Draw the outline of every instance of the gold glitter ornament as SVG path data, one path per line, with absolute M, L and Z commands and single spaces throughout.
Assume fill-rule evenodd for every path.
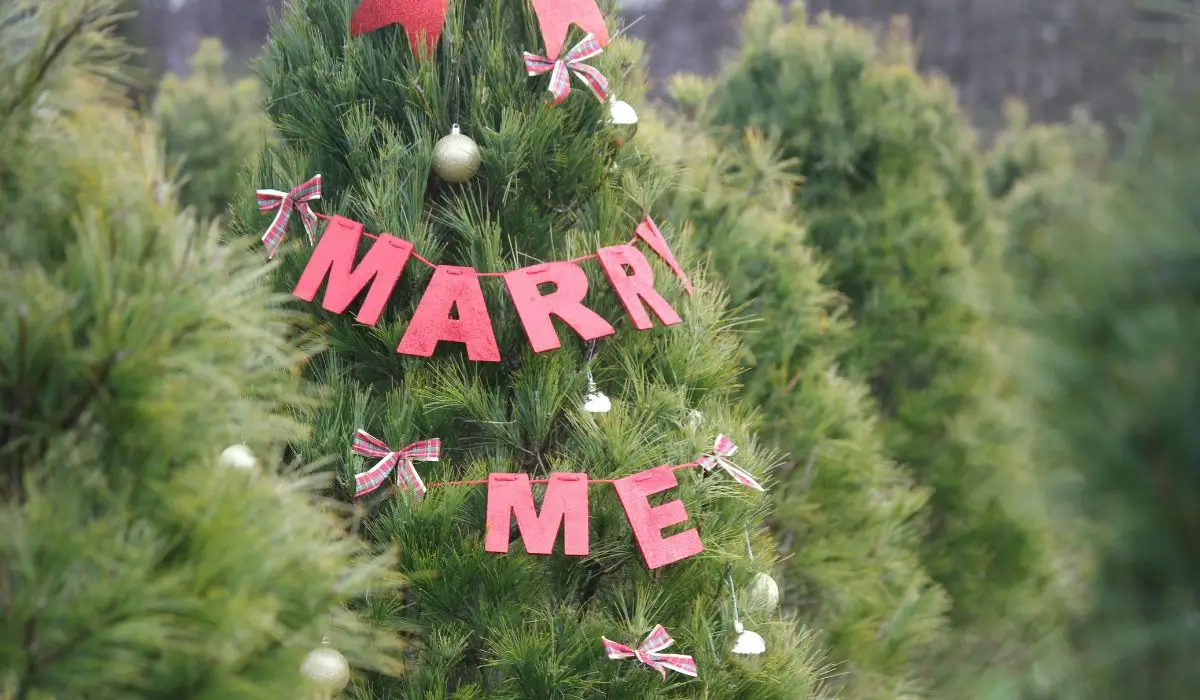
M 608 125 L 618 146 L 624 145 L 633 139 L 637 132 L 639 119 L 636 110 L 626 102 L 614 98 L 609 100 L 609 112 Z
M 350 670 L 346 658 L 339 652 L 331 647 L 327 640 L 322 640 L 321 646 L 309 653 L 301 667 L 301 674 L 320 690 L 332 693 L 342 690 L 348 685 L 350 678 Z
M 458 184 L 470 180 L 477 172 L 481 165 L 481 154 L 478 144 L 470 137 L 462 134 L 458 124 L 453 124 L 450 134 L 441 138 L 434 147 L 433 158 L 433 169 L 440 178 L 447 182 Z

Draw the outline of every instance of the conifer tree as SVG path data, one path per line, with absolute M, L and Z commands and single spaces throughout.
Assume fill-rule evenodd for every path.
M 574 258 L 629 241 L 667 185 L 666 173 L 635 140 L 622 146 L 606 123 L 611 109 L 568 73 L 574 89 L 556 105 L 547 90 L 548 75 L 528 76 L 521 53 L 561 55 L 543 44 L 536 17 L 548 3 L 451 1 L 439 37 L 394 24 L 351 35 L 351 16 L 387 4 L 346 0 L 300 0 L 289 5 L 273 28 L 259 69 L 270 119 L 280 138 L 265 145 L 234 206 L 236 233 L 256 251 L 270 219 L 254 203 L 254 188 L 275 188 L 282 193 L 321 174 L 321 198 L 308 206 L 360 223 L 381 241 L 359 238 L 357 260 L 380 245 L 415 246 L 395 285 L 364 279 L 329 303 L 348 268 L 299 308 L 315 316 L 329 347 L 306 371 L 310 380 L 326 388 L 334 403 L 304 414 L 314 432 L 294 447 L 305 462 L 334 454 L 335 496 L 359 507 L 365 532 L 380 547 L 398 551 L 397 570 L 410 580 L 403 596 L 375 595 L 363 611 L 414 645 L 407 674 L 398 681 L 367 673 L 357 680 L 355 697 L 534 698 L 824 698 L 818 650 L 810 636 L 772 614 L 771 598 L 747 589 L 755 574 L 772 571 L 776 547 L 762 527 L 770 502 L 721 471 L 677 470 L 678 489 L 660 497 L 682 502 L 688 521 L 663 535 L 698 530 L 704 552 L 662 567 L 648 568 L 612 484 L 592 484 L 587 491 L 587 556 L 569 556 L 556 533 L 551 555 L 529 555 L 530 540 L 510 525 L 484 531 L 491 495 L 488 475 L 586 473 L 591 479 L 621 479 L 660 465 L 684 464 L 713 451 L 719 433 L 741 446 L 735 461 L 770 487 L 769 455 L 755 449 L 750 420 L 735 403 L 740 346 L 720 290 L 691 269 L 698 254 L 678 232 L 679 222 L 657 222 L 695 287 L 691 296 L 658 256 L 649 254 L 657 291 L 682 321 L 638 332 L 594 259 L 578 263 L 589 281 L 584 304 L 615 332 L 587 341 L 565 324 L 552 329 L 562 347 L 535 353 L 502 279 L 480 279 L 486 314 L 460 342 L 437 342 L 428 357 L 397 349 L 431 327 L 419 314 L 439 276 L 456 266 L 494 274 Z M 359 429 L 393 447 L 440 439 L 437 461 L 417 462 L 376 491 L 360 496 L 356 476 L 373 466 L 351 450 Z M 636 105 L 642 100 L 638 46 L 616 37 L 603 52 L 585 61 L 609 80 L 614 96 Z M 658 624 L 675 640 L 670 652 L 691 656 L 698 675 L 653 670 L 641 661 L 607 657 L 602 637 L 636 648 Z M 277 255 L 276 288 L 292 292 L 315 254 L 298 219 Z M 452 173 L 434 149 L 453 127 L 477 144 L 481 167 Z M 765 638 L 767 654 L 740 658 L 730 652 L 738 636 L 729 581 L 738 593 L 740 623 Z M 486 551 L 484 536 L 513 541 L 507 554 Z M 339 234 L 331 221 L 315 236 L 317 249 Z M 563 44 L 566 51 L 585 38 L 576 27 Z M 496 354 L 477 348 L 493 332 Z M 483 312 L 456 306 L 459 319 Z M 549 488 L 532 493 L 535 505 Z
M 254 154 L 264 137 L 265 121 L 259 102 L 259 88 L 256 80 L 248 76 L 234 80 L 227 72 L 227 54 L 218 39 L 209 38 L 202 41 L 191 61 L 191 73 L 186 76 L 166 75 L 161 82 L 152 109 L 153 118 L 162 135 L 170 165 L 176 169 L 181 202 L 196 209 L 197 215 L 207 218 L 222 215 L 237 192 L 238 180 L 246 159 Z
M 111 0 L 42 0 L 0 3 L 0 71 L 0 180 L 5 186 L 0 208 L 0 445 L 0 698 L 305 698 L 311 689 L 299 669 L 324 636 L 357 664 L 394 671 L 399 647 L 391 635 L 375 635 L 345 612 L 345 605 L 363 593 L 391 586 L 388 562 L 363 555 L 332 503 L 316 500 L 320 478 L 270 470 L 284 444 L 304 434 L 290 411 L 311 401 L 292 371 L 306 354 L 286 337 L 291 319 L 276 296 L 262 292 L 262 258 L 221 248 L 214 228 L 181 214 L 158 158 L 154 135 L 125 102 L 119 78 L 125 51 L 112 38 L 116 18 Z M 223 448 L 244 441 L 249 444 L 228 454 L 222 467 Z
M 1037 399 L 1038 417 L 1054 428 L 1043 433 L 1041 451 L 1076 470 L 1080 478 L 1056 496 L 1082 505 L 1099 542 L 1092 608 L 1075 631 L 1078 653 L 1076 671 L 1057 690 L 1056 698 L 1179 698 L 1192 696 L 1200 679 L 1197 665 L 1200 576 L 1196 503 L 1200 495 L 1196 414 L 1199 387 L 1193 350 L 1200 339 L 1197 297 L 1200 213 L 1194 191 L 1200 179 L 1200 122 L 1194 117 L 1198 97 L 1172 81 L 1166 94 L 1150 93 L 1144 115 L 1135 123 L 1127 153 L 1114 165 L 1110 196 L 1101 214 L 1061 221 L 1067 235 L 1087 238 L 1084 247 L 1064 235 L 1050 270 L 1059 283 L 1043 301 L 1030 354 L 1025 355 L 1029 387 Z
M 846 297 L 854 327 L 843 367 L 851 377 L 867 382 L 881 415 L 888 453 L 932 493 L 921 559 L 952 599 L 950 615 L 959 632 L 952 653 L 983 656 L 983 663 L 1009 663 L 1059 622 L 1046 593 L 1056 593 L 1055 544 L 1031 485 L 1037 467 L 1029 453 L 1029 436 L 1011 399 L 1011 380 L 992 354 L 989 324 L 995 294 L 1007 305 L 1007 283 L 997 278 L 1003 231 L 993 223 L 972 134 L 946 84 L 918 75 L 911 43 L 902 24 L 880 38 L 825 14 L 808 24 L 800 8 L 792 7 L 796 19 L 784 23 L 779 5 L 765 0 L 752 4 L 745 22 L 741 52 L 717 79 L 704 117 L 715 127 L 728 126 L 733 140 L 750 127 L 778 140 L 783 156 L 795 160 L 803 180 L 796 196 L 810 242 L 826 270 L 825 283 Z M 955 661 L 949 667 L 975 668 L 976 659 Z
M 707 269 L 726 284 L 732 303 L 746 318 L 747 347 L 742 397 L 759 412 L 763 441 L 780 451 L 779 486 L 772 491 L 776 512 L 771 520 L 783 554 L 783 597 L 830 647 L 829 660 L 836 670 L 832 681 L 845 699 L 922 697 L 928 690 L 925 662 L 944 647 L 944 593 L 930 581 L 919 560 L 919 529 L 928 495 L 888 459 L 867 387 L 841 375 L 837 364 L 850 339 L 843 298 L 820 283 L 824 270 L 807 247 L 793 195 L 800 184 L 789 163 L 778 158 L 774 144 L 750 130 L 741 142 L 720 145 L 707 134 L 702 120 L 685 120 L 665 115 L 648 123 L 656 148 L 679 163 L 678 180 L 663 203 L 674 219 L 691 222 L 697 247 L 708 252 Z M 704 110 L 705 84 L 683 77 L 672 86 L 672 98 L 686 110 Z
M 1103 211 L 1101 200 L 1105 199 L 1104 173 L 1108 155 L 1108 139 L 1102 127 L 1081 113 L 1065 124 L 1031 124 L 1025 105 L 1014 101 L 1005 106 L 1005 128 L 996 138 L 986 156 L 985 179 L 989 195 L 997 204 L 997 215 L 1004 229 L 1004 268 L 1017 280 L 1016 301 L 1026 301 L 1035 308 L 1020 311 L 1024 316 L 1034 312 L 1043 290 L 1055 282 L 1048 272 L 1056 264 L 1047 258 L 1057 250 L 1065 251 L 1076 245 L 1087 245 L 1083 240 L 1075 239 L 1069 244 L 1060 239 L 1074 235 L 1064 221 L 1080 222 Z

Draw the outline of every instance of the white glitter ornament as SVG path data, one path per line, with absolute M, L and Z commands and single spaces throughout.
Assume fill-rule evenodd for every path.
M 320 690 L 332 693 L 342 690 L 348 685 L 350 678 L 350 671 L 348 662 L 342 654 L 330 646 L 327 640 L 323 640 L 322 645 L 308 654 L 301 666 L 301 674 Z
M 250 471 L 255 469 L 258 465 L 258 460 L 249 448 L 243 444 L 236 444 L 228 447 L 220 454 L 218 465 L 223 468 L 229 468 L 241 471 Z
M 779 587 L 775 580 L 768 574 L 760 572 L 755 577 L 748 594 L 749 601 L 756 607 L 768 611 L 773 611 L 778 605 L 780 596 Z

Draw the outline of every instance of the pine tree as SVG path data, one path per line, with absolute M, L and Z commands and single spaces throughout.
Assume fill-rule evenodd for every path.
M 951 598 L 951 618 L 960 633 L 951 650 L 956 654 L 983 655 L 983 664 L 1007 664 L 1029 652 L 1029 641 L 1052 631 L 1058 621 L 1047 593 L 1056 593 L 1055 546 L 1041 503 L 1032 497 L 1035 469 L 1019 406 L 1011 401 L 1012 381 L 994 356 L 990 322 L 994 304 L 1005 308 L 1008 284 L 999 275 L 1004 232 L 992 220 L 973 137 L 946 83 L 919 75 L 903 23 L 880 37 L 825 14 L 809 25 L 800 8 L 792 7 L 797 19 L 785 23 L 775 2 L 754 2 L 746 18 L 741 52 L 717 79 L 705 117 L 714 127 L 729 126 L 732 139 L 750 127 L 778 140 L 783 156 L 795 160 L 803 180 L 795 200 L 804 217 L 808 240 L 826 269 L 825 283 L 846 297 L 854 324 L 852 343 L 842 363 L 849 376 L 866 382 L 881 413 L 888 453 L 932 492 L 922 562 Z M 974 669 L 974 661 L 959 659 L 948 665 Z
M 191 62 L 192 73 L 185 77 L 168 74 L 161 81 L 152 109 L 152 115 L 165 143 L 167 157 L 178 173 L 181 203 L 196 208 L 196 214 L 207 219 L 223 214 L 237 192 L 238 179 L 246 159 L 254 153 L 264 137 L 265 121 L 259 103 L 259 88 L 256 80 L 246 77 L 234 80 L 226 73 L 227 55 L 218 39 L 202 40 Z
M 311 401 L 292 371 L 306 354 L 285 337 L 291 318 L 274 295 L 262 293 L 262 258 L 223 249 L 213 228 L 180 213 L 159 161 L 154 135 L 125 102 L 119 75 L 124 51 L 113 39 L 114 3 L 109 0 L 43 0 L 0 3 L 3 79 L 0 83 L 0 181 L 5 185 L 0 210 L 0 481 L 0 698 L 303 698 L 308 690 L 300 664 L 324 637 L 357 663 L 394 672 L 398 646 L 390 635 L 374 635 L 344 609 L 363 593 L 392 586 L 387 561 L 364 555 L 332 503 L 316 500 L 320 477 L 219 467 L 223 447 L 243 441 L 264 460 L 304 433 L 289 412 Z
M 1025 356 L 1029 386 L 1037 398 L 1038 416 L 1053 428 L 1043 435 L 1042 451 L 1076 470 L 1080 478 L 1057 495 L 1066 502 L 1081 503 L 1100 544 L 1092 611 L 1079 623 L 1077 667 L 1055 698 L 1184 698 L 1196 694 L 1200 577 L 1196 504 L 1200 494 L 1196 407 L 1200 389 L 1193 357 L 1198 338 L 1197 295 L 1200 213 L 1194 191 L 1200 179 L 1200 123 L 1194 118 L 1198 96 L 1171 83 L 1167 94 L 1150 94 L 1146 111 L 1132 131 L 1128 150 L 1114 167 L 1111 195 L 1102 212 L 1077 220 L 1064 217 L 1062 247 L 1051 258 L 1057 285 L 1044 299 L 1031 352 Z
M 398 551 L 397 570 L 410 580 L 403 596 L 375 595 L 363 612 L 417 646 L 401 681 L 365 674 L 356 687 L 356 697 L 551 698 L 619 697 L 824 698 L 816 644 L 789 621 L 774 619 L 764 598 L 741 595 L 741 621 L 767 639 L 768 654 L 742 661 L 729 653 L 735 634 L 729 576 L 738 590 L 774 564 L 774 543 L 761 528 L 770 502 L 722 473 L 678 472 L 678 488 L 662 498 L 681 501 L 704 545 L 704 553 L 651 571 L 644 562 L 611 486 L 589 487 L 589 555 L 528 555 L 516 529 L 507 555 L 484 551 L 487 486 L 430 486 L 424 496 L 397 484 L 357 499 L 355 475 L 372 464 L 351 453 L 351 438 L 361 429 L 395 447 L 430 439 L 441 439 L 440 459 L 415 464 L 424 483 L 485 479 L 489 473 L 583 472 L 595 480 L 632 476 L 656 465 L 686 463 L 711 450 L 719 432 L 741 445 L 736 463 L 767 482 L 769 455 L 756 450 L 748 418 L 735 402 L 740 346 L 719 288 L 700 278 L 690 298 L 666 266 L 654 261 L 656 287 L 683 322 L 637 333 L 594 261 L 582 262 L 591 283 L 584 303 L 617 329 L 594 343 L 558 326 L 559 349 L 535 354 L 500 280 L 481 280 L 500 361 L 473 361 L 458 342 L 440 342 L 430 358 L 397 352 L 436 273 L 414 257 L 369 325 L 323 309 L 323 295 L 300 307 L 316 317 L 330 349 L 307 368 L 307 377 L 327 390 L 335 403 L 305 414 L 313 435 L 294 446 L 305 462 L 335 453 L 336 497 L 360 507 L 364 531 L 381 547 Z M 583 255 L 603 246 L 625 243 L 667 186 L 666 172 L 634 142 L 620 149 L 604 123 L 608 110 L 577 82 L 567 100 L 551 105 L 545 80 L 527 77 L 521 52 L 546 53 L 527 3 L 452 1 L 439 42 L 420 60 L 401 27 L 392 25 L 357 36 L 346 34 L 357 1 L 301 0 L 290 4 L 272 31 L 260 69 L 269 115 L 281 138 L 266 145 L 243 186 L 284 190 L 322 175 L 321 209 L 409 242 L 430 263 L 496 272 Z M 664 678 L 637 661 L 607 659 L 601 637 L 636 647 L 659 624 L 676 640 L 668 651 L 694 656 L 698 678 L 671 672 Z M 455 185 L 431 173 L 435 143 L 454 125 L 479 144 L 483 165 L 471 180 Z M 607 76 L 616 95 L 636 105 L 640 99 L 638 46 L 619 37 L 589 63 Z M 312 253 L 299 220 L 278 254 L 276 288 L 292 292 Z M 261 236 L 269 221 L 245 195 L 233 207 L 240 239 L 262 254 Z M 596 415 L 581 410 L 590 372 L 613 406 Z M 666 220 L 659 222 L 685 269 L 698 255 Z M 584 35 L 573 29 L 566 48 Z M 332 235 L 328 223 L 316 245 Z
M 774 144 L 750 130 L 741 141 L 719 147 L 698 122 L 665 116 L 650 122 L 647 137 L 678 163 L 680 174 L 664 205 L 674 218 L 692 223 L 696 245 L 709 252 L 707 268 L 727 285 L 732 303 L 746 317 L 747 353 L 743 399 L 760 413 L 762 440 L 781 452 L 780 484 L 771 492 L 777 509 L 771 523 L 784 553 L 783 597 L 827 642 L 841 699 L 925 697 L 925 661 L 944 646 L 944 593 L 931 583 L 918 558 L 919 526 L 928 495 L 888 459 L 866 387 L 841 375 L 836 364 L 850 340 L 843 299 L 820 283 L 824 270 L 807 247 L 793 195 L 800 185 L 788 162 L 779 160 Z M 673 85 L 672 98 L 686 110 L 702 110 L 707 87 L 700 81 L 682 78 Z
M 1010 102 L 1005 109 L 1005 128 L 996 138 L 986 156 L 985 178 L 989 196 L 997 203 L 998 215 L 1005 229 L 1004 267 L 1017 281 L 1017 298 L 1034 305 L 1023 314 L 1034 313 L 1044 288 L 1055 283 L 1048 271 L 1056 264 L 1046 258 L 1050 255 L 1084 243 L 1076 238 L 1070 246 L 1059 240 L 1047 240 L 1073 235 L 1063 221 L 1081 222 L 1103 211 L 1101 201 L 1105 198 L 1104 175 L 1108 158 L 1108 140 L 1103 128 L 1081 113 L 1065 124 L 1035 124 L 1030 122 L 1027 109 L 1021 102 Z

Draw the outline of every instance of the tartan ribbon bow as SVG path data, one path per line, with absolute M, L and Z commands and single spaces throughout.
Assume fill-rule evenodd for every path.
M 727 435 L 721 434 L 716 439 L 713 450 L 713 454 L 704 456 L 700 461 L 700 466 L 707 471 L 719 466 L 727 472 L 738 482 L 750 488 L 760 491 L 765 490 L 748 472 L 727 460 L 726 457 L 732 457 L 738 450 L 737 446 Z
M 396 472 L 397 482 L 401 489 L 412 489 L 418 497 L 423 497 L 427 490 L 418 472 L 413 464 L 413 460 L 428 461 L 438 461 L 440 454 L 440 439 L 433 439 L 413 443 L 400 450 L 393 450 L 384 442 L 360 429 L 355 433 L 352 445 L 352 452 L 364 456 L 381 458 L 376 464 L 366 471 L 355 475 L 356 487 L 355 498 L 377 490 L 392 472 Z
M 603 49 L 594 34 L 589 34 L 561 58 L 554 60 L 524 51 L 524 61 L 527 74 L 532 77 L 549 72 L 551 73 L 548 89 L 554 97 L 552 104 L 559 104 L 571 93 L 570 74 L 574 73 L 595 95 L 599 101 L 604 102 L 608 96 L 608 79 L 597 69 L 582 62 L 601 54 Z
M 662 625 L 657 625 L 638 648 L 634 649 L 602 637 L 603 645 L 609 659 L 619 659 L 634 658 L 661 673 L 665 682 L 667 668 L 692 677 L 698 676 L 696 663 L 692 656 L 677 654 L 663 654 L 658 652 L 672 645 L 674 641 Z
M 263 212 L 278 210 L 274 219 L 262 237 L 262 242 L 267 249 L 269 257 L 273 258 L 285 238 L 292 211 L 298 211 L 309 238 L 310 244 L 315 244 L 315 235 L 318 219 L 309 202 L 320 199 L 322 194 L 322 176 L 318 174 L 304 183 L 287 192 L 271 189 L 259 189 L 256 193 L 259 209 Z

